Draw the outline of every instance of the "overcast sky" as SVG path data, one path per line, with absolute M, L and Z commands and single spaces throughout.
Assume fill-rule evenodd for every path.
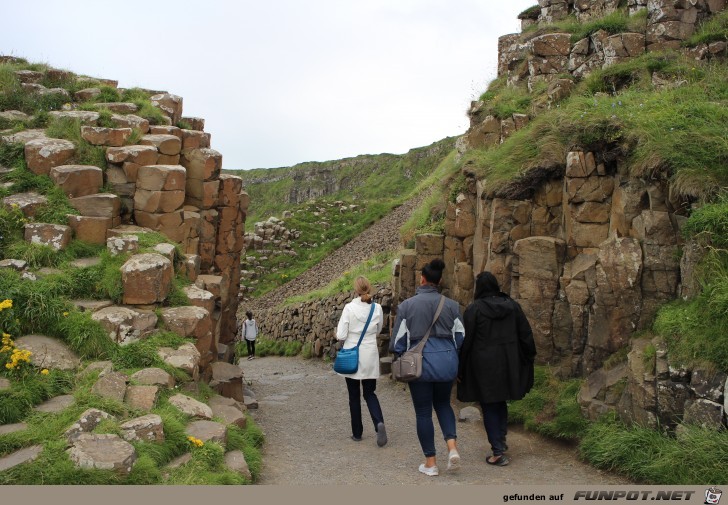
M 496 74 L 498 36 L 519 31 L 518 13 L 535 4 L 537 0 L 305 0 L 110 1 L 0 0 L 0 54 L 7 54 L 92 76 L 119 80 L 119 86 L 167 90 L 184 98 L 184 115 L 203 117 L 212 136 L 212 147 L 222 153 L 224 169 L 272 168 L 307 161 L 323 161 L 364 154 L 401 153 L 465 131 L 468 125 L 466 111 L 471 100 L 477 98 Z

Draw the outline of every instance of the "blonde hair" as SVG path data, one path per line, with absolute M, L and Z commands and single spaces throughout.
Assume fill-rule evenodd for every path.
M 360 296 L 362 301 L 367 303 L 371 303 L 372 299 L 371 292 L 371 285 L 369 281 L 366 277 L 362 276 L 358 276 L 354 282 L 354 289 L 356 293 Z

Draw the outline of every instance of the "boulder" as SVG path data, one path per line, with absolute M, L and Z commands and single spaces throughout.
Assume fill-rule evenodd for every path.
M 128 307 L 110 306 L 99 310 L 92 314 L 92 319 L 100 323 L 102 327 L 106 330 L 111 340 L 121 345 L 126 345 L 145 337 L 155 329 L 157 322 L 157 315 L 153 312 L 141 312 Z
M 182 144 L 180 138 L 174 135 L 158 134 L 149 134 L 142 137 L 139 144 L 146 145 L 155 146 L 160 153 L 166 155 L 177 155 L 181 152 Z
M 136 104 L 128 102 L 101 102 L 94 104 L 100 108 L 104 108 L 109 110 L 112 112 L 120 114 L 130 114 L 134 113 L 138 111 L 138 107 Z
M 135 145 L 120 147 L 111 147 L 106 150 L 106 158 L 110 163 L 121 164 L 125 162 L 130 162 L 141 166 L 152 165 L 156 164 L 158 157 L 158 153 L 156 148 L 152 146 Z
M 169 402 L 183 413 L 190 416 L 209 420 L 212 419 L 212 411 L 210 407 L 186 395 L 176 394 L 169 398 Z
M 215 307 L 215 296 L 210 292 L 194 285 L 190 285 L 183 288 L 182 290 L 190 301 L 191 305 L 205 309 L 208 313 L 212 314 Z
M 79 211 L 80 215 L 90 217 L 116 218 L 120 215 L 121 207 L 121 200 L 117 195 L 110 193 L 98 193 L 85 196 L 69 199 L 70 205 Z
M 102 245 L 106 244 L 107 236 L 107 231 L 115 225 L 111 218 L 67 215 L 68 224 L 73 231 L 73 234 L 76 239 L 89 243 Z
M 126 394 L 124 400 L 126 404 L 135 409 L 149 411 L 156 405 L 159 394 L 159 387 L 152 385 L 129 385 L 126 390 Z
M 90 111 L 70 110 L 68 111 L 50 111 L 49 114 L 51 118 L 55 120 L 59 119 L 74 120 L 78 120 L 83 125 L 96 125 L 100 115 L 98 112 Z
M 150 385 L 164 387 L 170 389 L 175 386 L 175 379 L 168 373 L 162 369 L 154 367 L 143 369 L 131 375 L 131 380 L 143 385 Z
M 39 139 L 31 140 L 26 143 L 24 152 L 28 169 L 36 175 L 49 175 L 51 168 L 65 164 L 75 154 L 75 145 L 70 141 L 61 139 L 41 138 Z
M 242 402 L 244 399 L 242 384 L 243 380 L 243 373 L 241 368 L 235 365 L 226 362 L 216 361 L 211 366 L 211 376 L 209 384 L 211 388 L 224 397 L 232 398 L 238 401 Z
M 125 253 L 133 253 L 137 251 L 139 247 L 139 237 L 132 235 L 125 236 L 114 236 L 108 237 L 106 243 L 107 249 L 112 256 Z
M 202 420 L 198 421 L 194 421 L 186 427 L 185 432 L 188 435 L 196 438 L 204 442 L 216 442 L 224 446 L 227 440 L 227 427 L 223 424 L 217 422 L 206 420 Z
M 153 414 L 149 414 L 131 420 L 124 423 L 119 426 L 121 433 L 121 437 L 125 440 L 129 441 L 156 442 L 164 442 L 165 438 L 162 419 L 159 415 Z
M 194 179 L 200 181 L 210 181 L 218 178 L 222 168 L 222 155 L 218 152 L 212 149 L 206 148 L 201 148 L 197 149 L 186 149 L 182 151 L 182 156 L 180 162 L 187 170 L 187 179 Z
M 69 457 L 76 467 L 88 469 L 111 470 L 123 475 L 129 474 L 137 456 L 133 446 L 116 435 L 112 434 L 84 434 L 79 435 L 75 440 L 74 444 L 68 451 Z
M 24 225 L 24 234 L 25 240 L 34 244 L 46 245 L 56 250 L 60 250 L 65 249 L 70 242 L 72 233 L 70 226 L 42 223 L 29 223 Z
M 94 145 L 99 145 L 111 147 L 120 147 L 124 145 L 130 137 L 132 132 L 132 128 L 112 128 L 89 126 L 83 126 L 81 130 L 81 135 L 83 139 Z
M 31 352 L 30 361 L 34 366 L 50 369 L 67 370 L 73 370 L 80 366 L 81 362 L 80 358 L 64 343 L 57 339 L 41 335 L 26 335 L 16 339 L 15 344 L 18 349 L 27 350 Z
M 220 419 L 227 424 L 232 424 L 244 429 L 247 427 L 247 419 L 244 413 L 239 409 L 235 407 L 218 403 L 211 405 L 213 416 Z
M 150 126 L 149 121 L 136 115 L 130 114 L 122 115 L 113 113 L 111 119 L 117 126 L 125 128 L 138 129 L 142 134 L 146 134 L 149 130 Z
M 161 314 L 162 319 L 167 329 L 183 336 L 199 339 L 204 337 L 212 331 L 212 323 L 209 312 L 203 308 L 194 306 L 184 306 L 162 309 Z
M 99 377 L 114 370 L 113 362 L 109 361 L 99 361 L 91 363 L 79 373 L 79 377 L 83 377 L 95 372 L 99 371 Z
M 184 191 L 186 183 L 186 172 L 183 166 L 177 165 L 151 165 L 140 167 L 137 173 L 136 180 L 137 188 L 150 191 Z
M 19 70 L 14 72 L 15 75 L 21 83 L 39 83 L 43 79 L 44 75 L 42 72 L 29 70 Z
M 172 263 L 166 257 L 153 253 L 146 253 L 133 256 L 121 267 L 124 294 L 123 299 L 124 304 L 152 304 L 162 302 L 170 292 L 173 273 Z
M 226 453 L 225 456 L 225 465 L 231 470 L 240 474 L 247 479 L 252 481 L 252 475 L 250 471 L 243 452 L 239 450 L 234 450 Z
M 90 408 L 83 412 L 80 417 L 64 434 L 64 435 L 71 445 L 81 433 L 90 433 L 105 419 L 113 419 L 113 416 L 101 410 L 93 408 Z
M 16 271 L 21 272 L 25 270 L 27 266 L 27 262 L 23 260 L 11 259 L 0 260 L 0 269 L 11 269 Z
M 152 104 L 166 114 L 169 118 L 172 124 L 177 124 L 182 117 L 183 101 L 182 97 L 168 93 L 161 93 L 150 96 L 150 100 Z
M 461 409 L 460 410 L 458 418 L 460 422 L 478 422 L 482 421 L 482 415 L 480 411 L 477 407 L 472 406 L 468 406 Z
M 26 193 L 17 193 L 4 198 L 2 201 L 4 206 L 10 208 L 17 206 L 24 215 L 26 217 L 34 217 L 39 208 L 48 204 L 48 199 L 44 196 L 34 192 L 28 192 Z
M 74 97 L 75 101 L 80 102 L 90 101 L 92 100 L 101 94 L 101 89 L 97 87 L 92 87 L 88 88 L 84 88 L 74 93 Z
M 705 429 L 716 430 L 720 430 L 724 429 L 723 421 L 724 413 L 723 405 L 719 403 L 704 399 L 698 398 L 687 405 L 683 419 L 683 424 L 690 424 L 700 426 Z
M 111 372 L 100 377 L 91 389 L 91 393 L 96 395 L 116 401 L 120 403 L 123 402 L 126 392 L 126 383 L 128 382 L 128 378 L 125 374 L 118 372 Z
M 193 343 L 185 343 L 177 349 L 162 347 L 158 349 L 158 354 L 164 362 L 189 374 L 194 378 L 198 375 L 198 367 L 200 359 L 200 353 Z

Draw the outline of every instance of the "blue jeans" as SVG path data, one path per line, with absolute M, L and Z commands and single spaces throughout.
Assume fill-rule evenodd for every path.
M 363 431 L 362 416 L 360 396 L 360 382 L 363 390 L 363 396 L 368 408 L 376 433 L 378 423 L 384 423 L 383 415 L 379 401 L 375 393 L 376 385 L 376 379 L 367 379 L 359 380 L 346 377 L 346 382 L 348 393 L 352 432 L 353 436 L 357 438 L 361 438 Z
M 483 415 L 483 420 L 488 439 L 494 456 L 498 456 L 504 453 L 506 449 L 507 422 L 508 418 L 507 404 L 504 400 L 503 402 L 487 403 L 480 402 Z
M 434 436 L 434 426 L 432 418 L 432 411 L 434 407 L 443 436 L 445 440 L 456 439 L 456 422 L 454 413 L 450 403 L 451 393 L 453 382 L 422 382 L 417 381 L 408 383 L 416 417 L 417 435 L 425 457 L 432 457 L 436 455 Z

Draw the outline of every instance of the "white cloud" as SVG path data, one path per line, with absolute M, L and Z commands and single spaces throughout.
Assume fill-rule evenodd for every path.
M 497 37 L 519 30 L 518 12 L 534 4 L 536 0 L 307 0 L 230 1 L 210 0 L 204 3 L 180 0 L 111 2 L 28 0 L 3 4 L 4 27 L 0 32 L 0 52 L 80 73 L 119 80 L 119 86 L 164 89 L 184 97 L 185 115 L 204 117 L 215 148 L 223 154 L 225 169 L 285 166 L 305 161 L 320 161 L 370 153 L 391 152 L 400 153 L 466 131 L 466 108 L 496 75 Z

